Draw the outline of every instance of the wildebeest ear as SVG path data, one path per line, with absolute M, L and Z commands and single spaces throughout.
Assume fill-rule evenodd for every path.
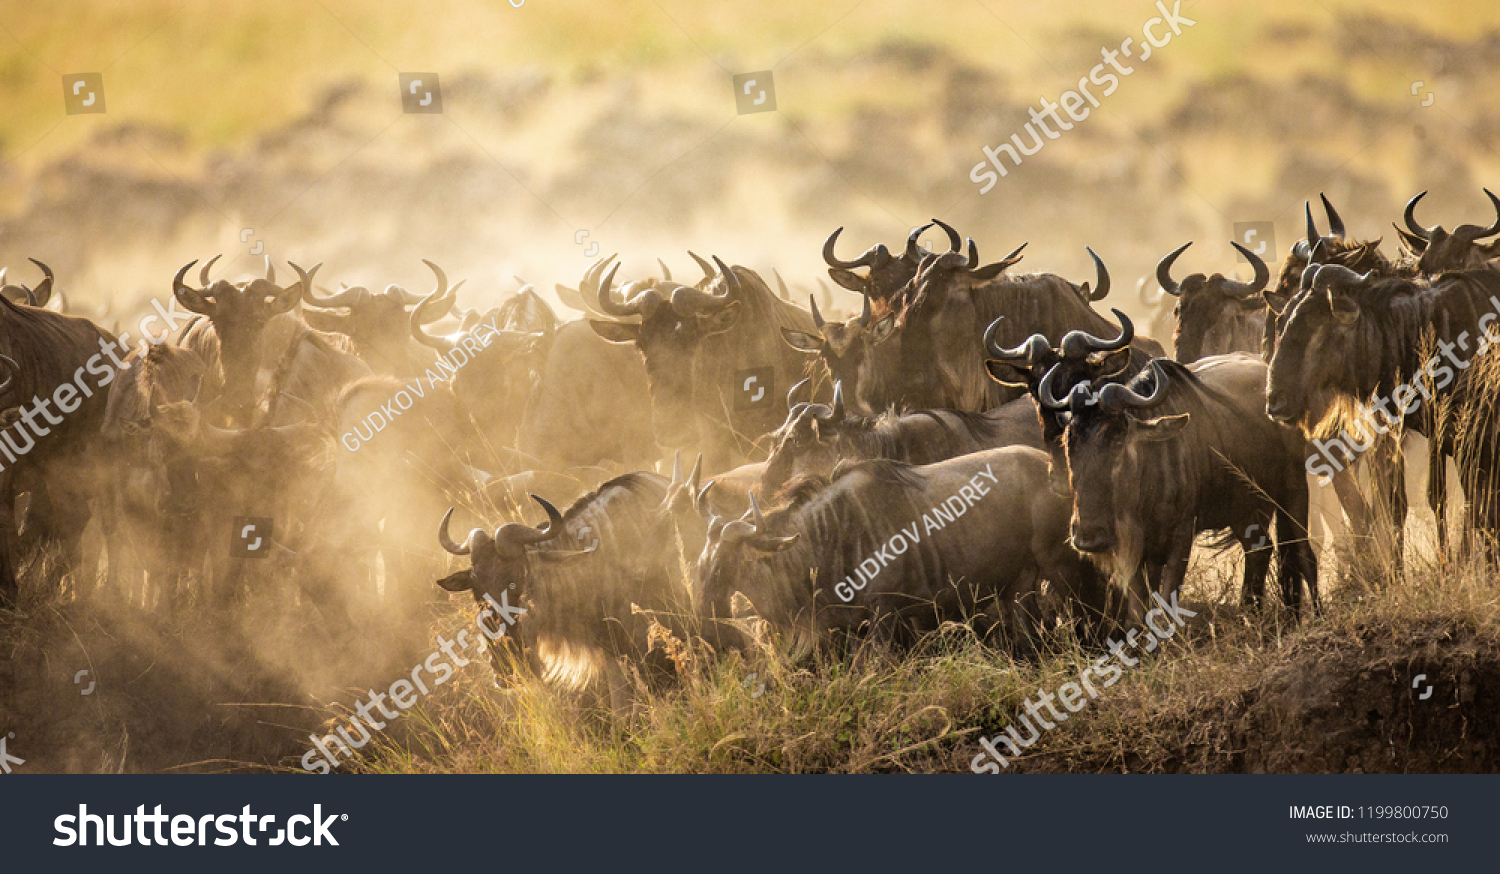
M 835 283 L 848 290 L 864 294 L 865 281 L 848 269 L 831 267 L 827 270 Z
M 698 325 L 705 335 L 712 335 L 726 332 L 737 325 L 742 311 L 740 301 L 731 301 L 725 306 L 712 313 L 698 315 L 697 319 Z
M 1263 290 L 1262 295 L 1266 303 L 1275 314 L 1281 314 L 1285 309 L 1291 299 L 1291 295 L 1272 290 Z
M 1014 263 L 1020 260 L 1018 256 L 1014 261 L 1007 260 L 994 263 L 983 267 L 976 270 L 971 273 L 973 279 L 979 281 L 987 281 L 992 279 L 997 276 Z
M 1355 302 L 1342 295 L 1336 293 L 1333 289 L 1329 289 L 1328 296 L 1333 318 L 1337 324 L 1346 326 L 1352 324 L 1359 317 L 1359 307 Z
M 872 345 L 883 342 L 891 336 L 895 329 L 895 314 L 893 313 L 880 320 L 871 328 L 870 335 L 870 341 Z
M 589 323 L 594 332 L 607 341 L 614 343 L 633 343 L 639 338 L 640 325 L 634 324 L 590 319 Z
M 822 351 L 823 337 L 782 327 L 781 334 L 787 344 L 798 351 L 817 354 Z
M 1029 382 L 1027 374 L 1024 370 L 997 359 L 985 359 L 985 366 L 990 378 L 1001 385 L 1017 388 L 1029 388 Z
M 1138 437 L 1144 440 L 1155 441 L 1170 439 L 1180 433 L 1190 420 L 1190 413 L 1182 413 L 1177 415 L 1165 416 L 1148 420 L 1132 420 L 1132 429 Z
M 453 574 L 447 577 L 437 581 L 437 585 L 446 591 L 456 593 L 471 590 L 473 586 L 471 568 Z
M 789 536 L 758 535 L 747 540 L 747 545 L 758 551 L 768 553 L 777 553 L 792 547 L 800 537 L 800 533 L 795 533 Z

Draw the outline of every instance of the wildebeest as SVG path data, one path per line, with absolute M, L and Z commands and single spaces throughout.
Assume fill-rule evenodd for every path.
M 424 298 L 392 283 L 383 292 L 373 293 L 362 286 L 345 287 L 336 294 L 322 297 L 309 288 L 302 295 L 304 321 L 318 331 L 341 334 L 351 338 L 354 350 L 376 374 L 403 377 L 418 375 L 432 365 L 435 356 L 413 341 L 411 325 L 413 308 Z M 436 264 L 423 260 L 437 277 L 436 296 L 441 297 L 448 291 L 446 278 Z M 423 312 L 422 321 L 431 322 L 441 318 L 447 313 L 431 306 Z M 347 313 L 334 312 L 346 308 Z
M 762 481 L 762 494 L 774 495 L 785 485 L 807 475 L 830 476 L 839 462 L 884 458 L 912 464 L 926 464 L 982 450 L 1015 445 L 1037 448 L 1043 447 L 1034 401 L 1023 397 L 986 413 L 970 413 L 948 410 L 925 410 L 902 415 L 889 412 L 880 416 L 865 416 L 847 411 L 841 383 L 836 383 L 833 404 L 802 403 L 793 405 L 786 422 L 773 436 L 773 446 Z
M 535 528 L 516 523 L 503 524 L 492 533 L 475 527 L 462 544 L 453 542 L 447 530 L 453 511 L 445 514 L 438 531 L 440 544 L 451 554 L 468 557 L 472 566 L 437 582 L 446 592 L 471 592 L 479 604 L 524 609 L 519 622 L 545 669 L 544 679 L 572 690 L 602 684 L 616 710 L 630 699 L 623 659 L 640 664 L 648 654 L 651 617 L 632 608 L 656 612 L 671 626 L 672 618 L 689 615 L 672 517 L 665 504 L 669 481 L 653 473 L 631 473 L 608 481 L 561 513 L 544 499 L 532 496 L 548 515 L 545 527 Z
M 1348 239 L 1343 221 L 1326 197 L 1319 193 L 1330 228 L 1330 235 L 1320 235 L 1312 215 L 1310 202 L 1305 202 L 1306 237 L 1293 244 L 1283 265 L 1275 287 L 1263 293 L 1267 303 L 1275 313 L 1282 313 L 1301 288 L 1303 274 L 1310 263 L 1340 264 L 1360 273 L 1373 272 L 1379 276 L 1392 275 L 1396 268 L 1379 250 L 1381 239 L 1362 241 Z M 1280 326 L 1274 318 L 1268 317 L 1261 357 L 1268 363 L 1275 351 Z
M 793 490 L 786 506 L 763 516 L 755 505 L 742 519 L 712 518 L 699 571 L 704 589 L 700 609 L 710 641 L 719 620 L 730 619 L 733 594 L 740 591 L 771 626 L 792 639 L 794 649 L 805 649 L 837 631 L 870 633 L 877 639 L 902 645 L 950 620 L 976 619 L 983 631 L 1014 619 L 1016 602 L 1029 611 L 1043 578 L 1054 583 L 1096 617 L 1107 609 L 1107 589 L 1096 569 L 1067 544 L 1067 502 L 1047 486 L 1047 457 L 1036 449 L 1012 447 L 979 452 L 921 467 L 884 459 L 852 463 L 840 469 L 831 481 L 810 475 Z
M 1269 373 L 1266 413 L 1276 421 L 1298 424 L 1311 436 L 1328 438 L 1341 428 L 1346 436 L 1320 445 L 1365 439 L 1400 422 L 1429 438 L 1436 451 L 1456 457 L 1474 526 L 1492 533 L 1500 529 L 1500 512 L 1494 483 L 1499 417 L 1493 405 L 1494 386 L 1486 376 L 1492 364 L 1468 360 L 1488 351 L 1498 338 L 1488 332 L 1500 309 L 1500 273 L 1487 269 L 1447 273 L 1431 279 L 1375 278 L 1335 264 L 1316 267 L 1309 286 L 1289 310 Z M 1355 453 L 1353 449 L 1333 459 L 1341 464 Z M 1371 411 L 1363 407 L 1371 397 L 1377 398 Z M 1421 356 L 1434 349 L 1440 353 L 1424 360 Z M 1468 351 L 1471 338 L 1478 345 L 1475 352 Z
M 652 403 L 652 421 L 657 443 L 665 449 L 700 448 L 709 471 L 720 471 L 756 456 L 755 441 L 784 422 L 787 410 L 780 388 L 804 377 L 814 359 L 787 346 L 780 335 L 783 327 L 806 332 L 814 327 L 809 313 L 775 296 L 755 272 L 742 267 L 731 268 L 715 257 L 716 272 L 706 276 L 707 290 L 664 282 L 636 290 L 623 304 L 615 301 L 609 292 L 618 265 L 613 266 L 598 286 L 598 310 L 618 321 L 590 320 L 591 327 L 609 342 L 634 344 L 644 360 Z
M 1156 278 L 1164 292 L 1176 298 L 1173 312 L 1175 327 L 1173 335 L 1175 361 L 1186 364 L 1206 356 L 1233 352 L 1260 353 L 1266 332 L 1267 304 L 1261 293 L 1267 287 L 1270 277 L 1269 266 L 1252 252 L 1234 241 L 1230 244 L 1247 259 L 1254 269 L 1254 278 L 1248 283 L 1231 279 L 1218 272 L 1208 277 L 1201 273 L 1192 274 L 1178 281 L 1171 277 L 1171 266 L 1192 243 L 1188 242 L 1167 255 L 1157 264 Z
M 809 302 L 815 330 L 809 333 L 784 327 L 781 332 L 784 340 L 795 350 L 820 356 L 831 381 L 853 387 L 857 386 L 860 370 L 864 365 L 868 347 L 865 333 L 871 326 L 873 319 L 871 297 L 865 295 L 860 316 L 841 322 L 825 320 L 819 310 L 815 299 L 810 294 Z M 849 399 L 857 406 L 859 402 L 856 396 Z M 860 407 L 859 412 L 875 412 Z
M 1396 228 L 1409 255 L 1405 267 L 1414 274 L 1434 276 L 1444 272 L 1482 267 L 1500 254 L 1500 241 L 1494 241 L 1487 245 L 1477 242 L 1500 233 L 1500 198 L 1486 188 L 1484 192 L 1489 198 L 1496 211 L 1496 221 L 1490 226 L 1460 225 L 1451 234 L 1438 225 L 1427 229 L 1415 220 L 1415 206 L 1428 193 L 1424 191 L 1415 196 L 1407 203 L 1403 215 L 1407 228 Z
M 87 319 L 60 314 L 23 304 L 19 305 L 0 295 L 0 356 L 5 357 L 1 410 L 4 461 L 0 461 L 0 602 L 13 603 L 18 593 L 17 566 L 19 551 L 16 499 L 22 491 L 32 494 L 27 510 L 27 528 L 43 540 L 60 544 L 65 569 L 77 565 L 79 540 L 91 514 L 89 502 L 98 489 L 98 443 L 107 401 L 105 389 L 114 378 L 118 362 L 115 337 Z
M 1127 385 L 1110 384 L 1096 391 L 1080 383 L 1063 399 L 1044 389 L 1038 400 L 1050 409 L 1065 409 L 1071 417 L 1063 438 L 1073 498 L 1072 544 L 1082 551 L 1109 556 L 1119 582 L 1128 584 L 1132 616 L 1139 621 L 1152 588 L 1167 597 L 1181 589 L 1196 533 L 1226 529 L 1244 552 L 1243 602 L 1248 606 L 1259 604 L 1274 550 L 1282 556 L 1279 578 L 1283 604 L 1296 613 L 1304 579 L 1317 606 L 1317 561 L 1307 537 L 1308 489 L 1303 465 L 1304 441 L 1298 430 L 1270 421 L 1258 407 L 1267 367 L 1251 355 L 1235 354 L 1205 358 L 1188 367 L 1165 359 L 1156 360 Z
M 299 276 L 299 282 L 283 287 L 275 284 L 273 270 L 268 259 L 266 277 L 239 283 L 231 283 L 222 279 L 210 282 L 210 270 L 220 256 L 216 256 L 200 268 L 198 289 L 192 288 L 183 281 L 187 272 L 197 261 L 190 262 L 179 270 L 173 282 L 174 295 L 184 308 L 204 317 L 193 319 L 178 331 L 176 343 L 197 353 L 208 369 L 200 399 L 206 403 L 222 398 L 222 410 L 231 422 L 248 424 L 258 400 L 255 393 L 260 361 L 262 335 L 268 322 L 275 316 L 290 312 L 297 304 L 321 265 L 306 271 L 293 264 Z

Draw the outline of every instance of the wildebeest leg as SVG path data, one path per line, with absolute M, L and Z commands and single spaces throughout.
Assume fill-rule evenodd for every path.
M 0 605 L 17 605 L 19 598 L 19 584 L 17 574 L 19 562 L 17 556 L 18 542 L 14 509 L 16 501 L 13 474 L 8 470 L 0 471 Z
M 1404 528 L 1409 508 L 1405 479 L 1405 459 L 1399 442 L 1388 435 L 1382 435 L 1372 452 L 1371 476 L 1373 488 L 1379 502 L 1376 523 L 1383 535 L 1376 540 L 1381 549 L 1382 567 L 1390 567 L 1398 578 L 1402 574 L 1404 565 Z
M 1274 552 L 1280 552 L 1280 546 L 1272 541 L 1270 528 L 1271 520 L 1270 516 L 1257 516 L 1257 521 L 1247 527 L 1245 531 L 1237 532 L 1243 552 L 1244 561 L 1241 605 L 1246 609 L 1260 609 L 1265 593 L 1265 583 Z
M 1180 530 L 1173 532 L 1166 560 L 1160 567 L 1157 588 L 1163 598 L 1170 599 L 1173 594 L 1180 592 L 1185 579 L 1194 539 L 1194 532 L 1191 526 L 1184 526 Z
M 1447 462 L 1440 439 L 1429 439 L 1427 499 L 1436 521 L 1438 552 L 1440 561 L 1447 561 L 1450 557 L 1448 551 L 1446 513 L 1448 482 Z

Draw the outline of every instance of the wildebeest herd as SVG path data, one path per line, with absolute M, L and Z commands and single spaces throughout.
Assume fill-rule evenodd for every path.
M 30 583 L 146 609 L 220 609 L 273 575 L 328 617 L 346 616 L 355 592 L 410 611 L 446 589 L 525 605 L 512 642 L 551 681 L 624 691 L 629 664 L 663 670 L 662 631 L 721 649 L 743 646 L 750 616 L 804 647 L 855 636 L 902 646 L 952 620 L 1006 645 L 1023 646 L 1046 624 L 1069 623 L 1093 641 L 1139 619 L 1152 591 L 1170 597 L 1182 586 L 1195 543 L 1243 549 L 1243 604 L 1261 608 L 1273 566 L 1281 610 L 1318 609 L 1318 554 L 1309 535 L 1312 441 L 1351 427 L 1369 435 L 1373 503 L 1356 486 L 1357 450 L 1329 474 L 1355 535 L 1399 541 L 1407 509 L 1398 438 L 1405 427 L 1430 439 L 1433 508 L 1444 518 L 1447 460 L 1456 460 L 1472 532 L 1492 536 L 1498 525 L 1495 391 L 1480 360 L 1499 301 L 1500 197 L 1491 226 L 1422 227 L 1408 204 L 1396 259 L 1348 235 L 1326 198 L 1327 235 L 1306 208 L 1307 236 L 1291 247 L 1274 286 L 1270 266 L 1240 245 L 1254 279 L 1172 274 L 1188 245 L 1162 257 L 1155 277 L 1173 305 L 1175 360 L 1120 312 L 1097 313 L 1112 280 L 1098 255 L 1093 283 L 1011 272 L 1025 245 L 989 264 L 947 224 L 948 252 L 922 249 L 917 228 L 897 253 L 880 244 L 844 261 L 835 230 L 821 250 L 832 281 L 863 298 L 847 315 L 814 298 L 804 310 L 750 269 L 692 255 L 702 276 L 690 285 L 662 275 L 616 282 L 621 265 L 605 258 L 557 296 L 586 318 L 566 322 L 528 285 L 489 312 L 465 310 L 440 266 L 431 292 L 315 287 L 316 266 L 282 286 L 268 260 L 263 277 L 233 283 L 189 262 L 171 281 L 170 336 L 134 347 L 88 319 L 63 313 L 50 269 L 38 285 L 0 288 L 4 506 L 0 519 L 0 604 L 17 604 L 26 560 L 44 546 L 59 555 L 54 579 Z M 236 517 L 271 518 L 267 562 L 230 557 Z M 475 527 L 460 542 L 449 529 L 456 512 L 496 522 L 501 507 L 544 522 Z M 1354 420 L 1378 397 L 1377 436 Z M 97 520 L 100 549 L 83 548 L 89 520 Z

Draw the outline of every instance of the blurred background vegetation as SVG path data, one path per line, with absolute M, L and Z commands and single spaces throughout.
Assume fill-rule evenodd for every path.
M 625 256 L 625 274 L 646 275 L 657 257 L 691 277 L 687 248 L 766 271 L 774 265 L 800 290 L 821 276 L 821 239 L 844 224 L 844 257 L 878 241 L 898 246 L 910 228 L 938 215 L 973 237 L 990 259 L 1030 239 L 1025 268 L 1090 278 L 1084 244 L 1094 245 L 1116 275 L 1112 303 L 1140 315 L 1133 287 L 1163 253 L 1196 238 L 1180 271 L 1235 269 L 1228 243 L 1234 221 L 1276 221 L 1278 257 L 1301 232 L 1301 202 L 1326 191 L 1358 236 L 1382 236 L 1413 192 L 1432 189 L 1419 216 L 1428 224 L 1490 221 L 1482 192 L 1500 170 L 1500 93 L 1489 85 L 1500 66 L 1500 5 L 1465 2 L 1188 0 L 1181 11 L 1198 22 L 1135 69 L 1101 108 L 981 196 L 968 175 L 982 149 L 1017 133 L 1040 98 L 1055 99 L 1157 12 L 1150 1 L 1077 3 L 944 0 L 857 3 L 526 0 L 460 0 L 415 4 L 323 0 L 56 2 L 0 6 L 0 263 L 29 281 L 27 256 L 48 262 L 74 300 L 106 317 L 130 318 L 145 296 L 166 293 L 177 266 L 225 250 L 223 275 L 256 270 L 255 240 L 280 261 L 325 262 L 322 280 L 427 287 L 425 257 L 466 278 L 470 307 L 515 289 L 517 275 L 543 288 L 577 282 L 590 243 Z M 402 114 L 396 76 L 420 70 L 441 76 L 443 115 Z M 61 77 L 82 71 L 103 73 L 107 114 L 65 115 Z M 731 75 L 772 69 L 778 111 L 737 116 Z

